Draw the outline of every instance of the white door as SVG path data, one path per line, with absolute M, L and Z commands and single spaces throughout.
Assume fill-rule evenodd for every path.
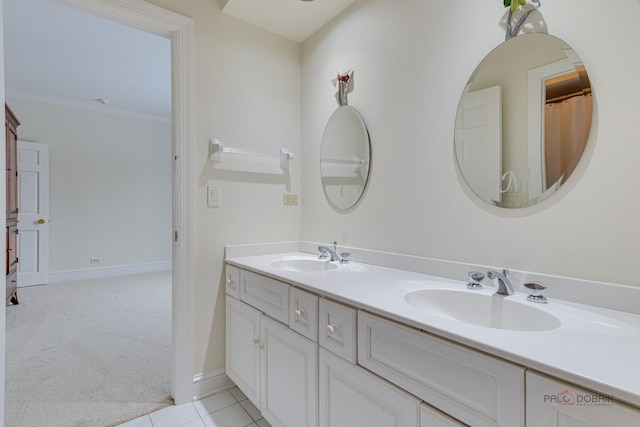
M 496 86 L 467 93 L 462 98 L 456 120 L 455 142 L 459 165 L 466 180 L 474 191 L 484 200 L 490 200 L 501 201 L 502 157 L 502 133 L 501 86 Z
M 19 194 L 18 235 L 18 287 L 44 284 L 48 284 L 49 278 L 49 158 L 48 145 L 30 142 L 18 141 L 18 190 Z

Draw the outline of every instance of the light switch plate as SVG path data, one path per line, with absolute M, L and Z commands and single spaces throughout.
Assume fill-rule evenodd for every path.
M 221 195 L 221 188 L 217 186 L 208 185 L 207 188 L 207 206 L 210 207 L 220 207 Z
M 284 194 L 283 199 L 284 206 L 285 205 L 297 205 L 298 203 L 298 195 L 296 194 Z

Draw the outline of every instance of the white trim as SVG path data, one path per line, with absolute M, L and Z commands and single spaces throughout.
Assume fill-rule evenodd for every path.
M 158 262 L 121 265 L 82 269 L 54 271 L 49 273 L 49 283 L 53 284 L 72 281 L 77 281 L 111 277 L 166 271 L 171 271 L 171 261 Z
M 35 102 L 42 103 L 95 112 L 120 116 L 124 117 L 163 123 L 171 123 L 171 118 L 167 117 L 146 114 L 100 105 L 89 105 L 77 102 L 61 99 L 12 90 L 6 90 L 6 98 L 15 98 Z
M 179 405 L 191 401 L 193 394 L 194 338 L 193 334 L 194 324 L 195 219 L 194 186 L 195 181 L 194 154 L 193 73 L 193 20 L 142 0 L 56 0 L 59 2 L 111 20 L 162 36 L 170 39 L 172 48 L 172 113 L 173 147 L 175 159 L 173 171 L 173 227 L 180 239 L 173 244 L 172 328 L 172 341 L 173 353 L 172 357 L 171 390 L 175 403 Z
M 216 370 L 196 375 L 193 378 L 193 393 L 194 391 L 193 401 L 197 401 L 214 394 L 235 387 L 235 385 L 226 374 L 224 367 Z

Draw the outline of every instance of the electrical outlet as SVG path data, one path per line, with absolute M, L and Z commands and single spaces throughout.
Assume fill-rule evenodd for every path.
M 90 261 L 89 259 L 90 264 L 100 264 L 101 262 L 102 261 L 98 258 L 90 258 Z
M 284 194 L 283 201 L 284 205 L 297 205 L 298 203 L 298 195 L 296 194 Z

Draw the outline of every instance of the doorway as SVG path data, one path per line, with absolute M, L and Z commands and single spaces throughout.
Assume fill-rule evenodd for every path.
M 172 175 L 173 179 L 172 206 L 173 215 L 172 282 L 172 353 L 171 394 L 178 405 L 192 400 L 193 372 L 193 330 L 194 246 L 193 177 L 191 172 L 193 160 L 192 137 L 194 133 L 193 126 L 191 60 L 192 20 L 151 4 L 134 0 L 121 0 L 106 2 L 99 0 L 58 0 L 59 2 L 111 20 L 161 36 L 171 40 L 172 86 L 172 112 L 173 156 Z M 4 342 L 4 331 L 2 331 L 2 338 Z

